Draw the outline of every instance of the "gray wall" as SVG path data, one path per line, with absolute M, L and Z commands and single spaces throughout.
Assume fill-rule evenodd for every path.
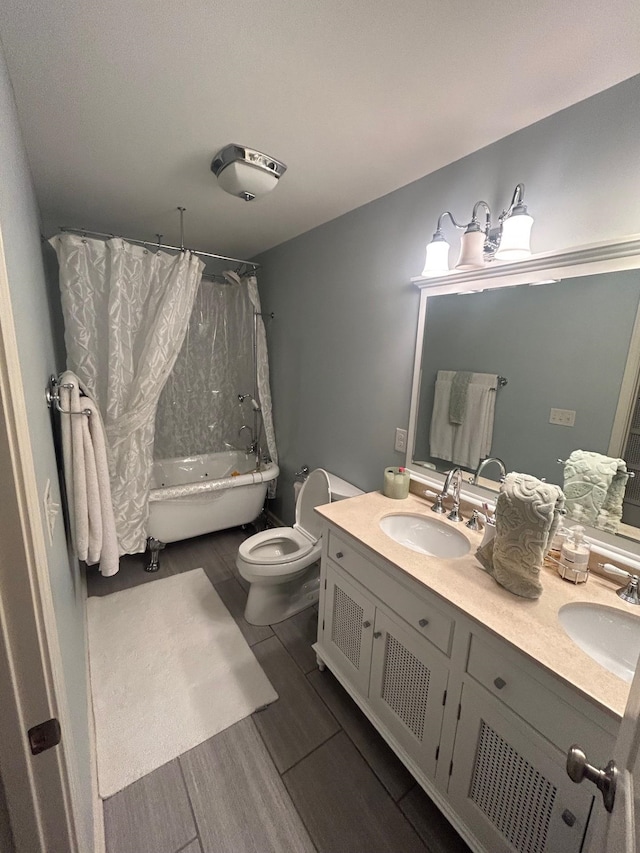
M 415 459 L 429 460 L 429 433 L 437 370 L 467 370 L 505 375 L 509 383 L 496 394 L 492 454 L 501 458 L 510 471 L 523 471 L 562 485 L 564 472 L 555 460 L 566 457 L 577 448 L 607 454 L 640 293 L 640 271 L 634 270 L 566 280 L 544 286 L 507 288 L 480 293 L 437 296 L 429 300 L 423 354 L 422 389 L 416 439 Z M 575 427 L 570 428 L 548 423 L 551 407 L 576 411 Z M 433 460 L 441 471 L 451 467 L 451 463 Z M 496 465 L 486 473 L 499 475 Z
M 39 494 L 43 494 L 47 479 L 51 481 L 53 499 L 59 503 L 60 497 L 49 412 L 44 401 L 44 391 L 49 374 L 61 369 L 59 345 L 54 340 L 53 324 L 41 252 L 39 218 L 29 169 L 18 123 L 13 94 L 4 58 L 0 53 L 0 217 L 20 360 L 20 367 L 29 423 L 30 438 Z M 76 766 L 82 810 L 80 830 L 83 849 L 91 849 L 93 832 L 89 740 L 87 710 L 86 645 L 82 588 L 77 563 L 69 559 L 62 521 L 58 519 L 53 544 L 48 551 L 48 567 L 62 657 L 69 717 L 62 720 L 63 736 L 77 757 Z
M 637 76 L 498 142 L 393 193 L 273 249 L 257 258 L 264 265 L 259 280 L 264 312 L 275 311 L 276 319 L 267 325 L 275 419 L 282 472 L 274 511 L 288 522 L 292 517 L 291 475 L 300 464 L 326 467 L 366 490 L 380 489 L 383 466 L 402 463 L 403 456 L 393 450 L 395 426 L 407 427 L 419 293 L 408 280 L 422 271 L 425 249 L 441 211 L 450 208 L 459 219 L 469 220 L 473 203 L 483 197 L 497 212 L 507 203 L 518 180 L 526 183 L 526 201 L 535 220 L 531 243 L 534 252 L 548 251 L 640 232 L 640 80 Z

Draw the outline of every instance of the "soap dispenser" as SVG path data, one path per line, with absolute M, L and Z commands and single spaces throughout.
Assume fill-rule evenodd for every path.
M 590 545 L 584 538 L 584 527 L 578 525 L 569 530 L 562 545 L 561 554 L 558 568 L 558 572 L 562 578 L 577 584 L 587 580 L 589 573 L 588 567 L 590 551 Z

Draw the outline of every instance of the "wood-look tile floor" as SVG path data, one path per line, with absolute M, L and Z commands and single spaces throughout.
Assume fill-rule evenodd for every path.
M 311 645 L 316 639 L 317 611 L 314 607 L 271 627 L 253 627 L 242 618 L 247 588 L 235 569 L 235 556 L 239 543 L 251 532 L 235 529 L 168 545 L 161 555 L 161 570 L 154 574 L 144 572 L 144 555 L 123 557 L 119 574 L 103 579 L 95 569 L 88 569 L 88 595 L 104 595 L 202 566 L 279 694 L 279 700 L 161 767 L 104 802 L 107 853 L 471 853 L 468 848 L 328 670 L 319 672 Z

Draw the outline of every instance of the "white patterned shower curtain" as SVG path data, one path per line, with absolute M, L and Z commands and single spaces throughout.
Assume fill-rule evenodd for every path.
M 260 404 L 262 411 L 263 425 L 269 454 L 272 460 L 277 463 L 278 459 L 272 411 L 272 405 L 270 389 L 268 356 L 266 334 L 261 312 L 261 307 L 256 278 L 253 274 L 247 278 L 248 293 L 254 310 L 257 314 L 256 332 L 257 336 L 256 344 L 257 356 L 257 385 Z M 268 497 L 275 497 L 276 479 L 269 482 Z
M 274 462 L 278 461 L 272 413 L 266 336 L 262 319 L 256 278 L 252 275 L 241 278 L 228 272 L 228 284 L 204 280 L 197 293 L 185 340 L 172 372 L 160 397 L 156 419 L 155 459 L 160 459 L 221 452 L 232 448 L 242 449 L 249 443 L 248 436 L 239 430 L 244 425 L 254 426 L 252 409 L 248 403 L 240 404 L 238 394 L 255 394 L 261 406 L 264 431 L 260 438 L 262 449 L 266 449 Z M 253 358 L 254 312 L 258 315 L 255 321 L 257 370 Z
M 158 399 L 182 346 L 204 265 L 200 259 L 187 251 L 174 255 L 161 251 L 153 252 L 117 238 L 105 241 L 64 234 L 49 240 L 58 255 L 68 368 L 78 376 L 98 405 L 104 420 L 108 444 L 112 496 L 120 554 L 142 552 L 146 547 L 147 501 L 152 472 L 155 417 Z

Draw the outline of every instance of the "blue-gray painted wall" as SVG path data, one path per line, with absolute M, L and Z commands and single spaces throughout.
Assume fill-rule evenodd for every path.
M 528 207 L 535 218 L 532 240 L 533 252 L 549 251 L 640 232 L 640 79 L 639 75 L 491 145 L 420 180 L 266 252 L 257 259 L 264 265 L 259 281 L 264 311 L 277 315 L 267 326 L 276 430 L 282 470 L 274 511 L 287 522 L 293 518 L 292 475 L 299 465 L 324 466 L 366 490 L 380 489 L 383 466 L 402 463 L 403 456 L 393 450 L 395 427 L 407 427 L 419 296 L 408 280 L 422 271 L 425 248 L 440 212 L 448 208 L 462 221 L 470 218 L 473 203 L 482 197 L 497 211 L 507 204 L 517 181 L 525 181 Z M 379 167 L 394 169 L 392 162 Z
M 3 54 L 0 49 L 0 221 L 19 355 L 21 376 L 29 424 L 29 434 L 39 495 L 43 495 L 46 481 L 50 479 L 53 501 L 61 503 L 49 411 L 45 403 L 44 392 L 49 375 L 63 369 L 62 354 L 54 332 L 57 295 L 47 288 L 41 248 L 39 216 L 28 163 L 19 127 L 12 90 Z M 68 716 L 62 718 L 63 733 L 77 783 L 80 812 L 77 816 L 82 850 L 91 850 L 93 842 L 93 821 L 86 668 L 86 636 L 84 618 L 83 590 L 78 563 L 68 555 L 62 520 L 58 518 L 52 545 L 47 544 L 47 564 L 62 660 Z

